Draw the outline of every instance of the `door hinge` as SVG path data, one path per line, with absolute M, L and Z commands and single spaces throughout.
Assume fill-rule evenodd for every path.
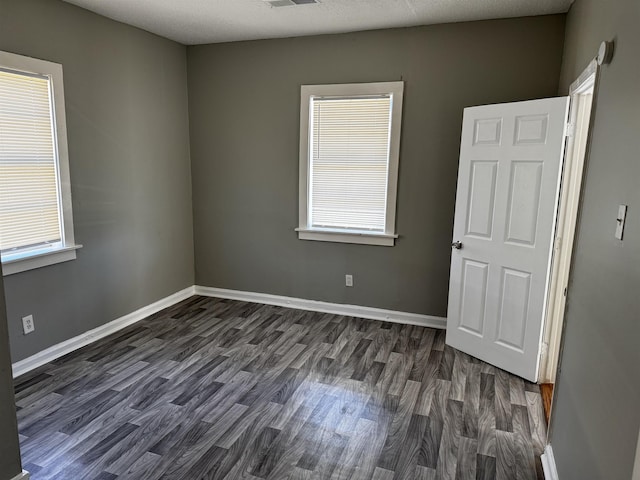
M 567 125 L 566 132 L 566 136 L 569 137 L 575 137 L 576 125 L 575 123 L 568 123 Z
M 561 246 L 562 240 L 562 238 L 558 236 L 559 237 L 556 237 L 554 244 L 554 249 L 555 251 L 559 251 Z
M 546 362 L 549 349 L 548 344 L 544 342 L 543 342 L 540 347 L 539 353 L 538 360 L 539 365 L 542 366 L 543 362 Z
M 549 347 L 548 343 L 544 342 L 543 342 L 541 346 L 540 352 L 540 356 L 544 358 L 548 353 Z

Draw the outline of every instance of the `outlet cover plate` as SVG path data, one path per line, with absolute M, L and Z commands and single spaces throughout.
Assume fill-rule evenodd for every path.
M 35 327 L 33 319 L 33 315 L 29 315 L 22 318 L 23 330 L 23 331 L 25 335 L 31 333 L 35 330 Z

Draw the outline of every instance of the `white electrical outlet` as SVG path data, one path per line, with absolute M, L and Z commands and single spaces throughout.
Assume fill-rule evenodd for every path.
M 347 287 L 353 287 L 353 276 L 349 274 L 348 274 L 346 275 L 345 276 L 345 282 Z
M 33 315 L 29 315 L 22 318 L 23 330 L 23 331 L 25 335 L 30 333 L 34 331 L 35 329 L 34 321 L 33 319 Z

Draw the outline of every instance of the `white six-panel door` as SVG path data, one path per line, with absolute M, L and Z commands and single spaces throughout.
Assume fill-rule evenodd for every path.
M 455 214 L 448 311 L 447 344 L 529 380 L 536 381 L 541 338 L 547 293 L 568 107 L 568 97 L 466 108 L 464 112 Z

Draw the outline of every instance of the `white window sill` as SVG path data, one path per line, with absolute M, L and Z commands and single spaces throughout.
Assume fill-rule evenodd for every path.
M 399 236 L 394 234 L 376 233 L 361 231 L 329 230 L 331 229 L 314 229 L 296 228 L 299 240 L 309 240 L 331 242 L 359 244 L 383 246 L 394 246 L 395 240 Z
M 76 250 L 82 248 L 82 245 L 72 245 L 60 247 L 35 250 L 28 252 L 23 252 L 2 256 L 2 270 L 3 276 L 6 276 L 26 271 L 51 265 L 76 259 Z

